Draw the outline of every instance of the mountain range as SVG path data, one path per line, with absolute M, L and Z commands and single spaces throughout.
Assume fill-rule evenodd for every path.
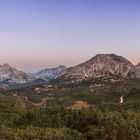
M 52 68 L 48 68 L 41 70 L 38 72 L 34 74 L 29 74 L 18 70 L 14 68 L 7 64 L 1 65 L 0 66 L 0 80 L 1 82 L 6 81 L 10 83 L 19 83 L 17 84 L 27 83 L 35 80 L 41 78 L 39 79 L 43 79 L 47 81 L 54 80 L 59 80 L 63 79 L 64 81 L 67 80 L 71 81 L 75 80 L 76 81 L 80 81 L 89 78 L 95 78 L 104 76 L 115 75 L 115 76 L 118 75 L 124 78 L 137 79 L 139 79 L 140 77 L 140 63 L 137 65 L 133 65 L 130 61 L 123 57 L 115 54 L 99 54 L 95 56 L 87 61 L 72 67 L 68 68 L 65 67 L 67 66 L 61 65 L 57 66 L 59 67 Z
M 51 80 L 60 73 L 67 68 L 65 67 L 67 66 L 61 65 L 57 66 L 59 67 L 52 68 L 48 68 L 41 70 L 35 74 L 37 77 L 42 78 L 47 80 Z
M 34 75 L 32 74 L 28 74 L 24 72 L 18 70 L 12 67 L 6 63 L 4 65 L 0 65 L 0 80 L 1 82 L 6 81 L 10 83 L 21 83 L 19 84 L 26 83 L 32 81 L 36 79 Z
M 71 80 L 76 80 L 80 81 L 87 78 L 93 78 L 105 76 L 114 75 L 114 76 L 118 75 L 125 78 L 132 78 L 130 79 L 140 78 L 140 64 L 136 65 L 138 66 L 133 65 L 130 61 L 125 58 L 121 56 L 119 56 L 115 54 L 98 54 L 89 60 L 76 66 L 72 67 L 69 68 L 63 71 L 58 75 L 57 75 L 56 79 Z

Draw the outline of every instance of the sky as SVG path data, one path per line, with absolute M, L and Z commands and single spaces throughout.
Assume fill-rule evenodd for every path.
M 8 63 L 14 67 L 24 71 L 31 72 L 35 72 L 43 68 L 52 67 L 62 64 L 69 66 L 73 66 L 80 63 L 85 61 L 97 54 L 106 53 L 114 53 L 125 57 L 135 64 L 140 62 L 140 0 L 0 0 L 0 64 Z

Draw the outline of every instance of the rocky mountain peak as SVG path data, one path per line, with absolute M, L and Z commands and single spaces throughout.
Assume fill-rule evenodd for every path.
M 100 63 L 108 61 L 113 61 L 117 63 L 132 63 L 125 58 L 121 56 L 119 56 L 115 54 L 99 54 L 95 56 L 86 62 L 99 63 Z
M 0 81 L 8 81 L 12 83 L 25 83 L 35 79 L 35 77 L 29 75 L 24 72 L 18 70 L 10 66 L 10 65 L 6 63 L 0 66 Z
M 40 78 L 45 78 L 46 80 L 50 80 L 54 78 L 56 76 L 61 72 L 66 69 L 66 66 L 62 65 L 57 66 L 59 67 L 49 68 L 48 68 L 41 70 L 35 74 Z
M 139 78 L 139 74 L 135 67 L 130 61 L 125 58 L 121 56 L 119 56 L 115 54 L 98 54 L 89 60 L 74 67 L 72 67 L 61 72 L 59 76 L 55 78 L 60 78 L 62 77 L 67 79 L 69 78 L 71 79 L 82 80 L 89 77 L 92 78 L 104 76 L 113 75 L 119 75 L 123 77 L 130 78 Z

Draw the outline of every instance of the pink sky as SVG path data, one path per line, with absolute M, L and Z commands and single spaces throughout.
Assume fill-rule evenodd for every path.
M 125 57 L 135 64 L 140 63 L 140 11 L 139 4 L 140 6 L 140 1 L 133 2 L 132 0 L 123 1 L 119 0 L 114 1 L 112 0 L 105 1 L 105 0 L 100 1 L 100 0 L 49 0 L 44 1 L 34 0 L 8 0 L 0 1 L 0 64 L 7 63 L 17 68 L 31 72 L 37 71 L 37 70 L 48 67 L 53 67 L 62 64 L 69 66 L 75 65 L 85 61 L 97 54 L 108 53 L 114 53 Z

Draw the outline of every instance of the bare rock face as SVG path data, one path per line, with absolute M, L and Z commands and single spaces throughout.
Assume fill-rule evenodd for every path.
M 105 76 L 109 76 L 110 74 L 114 75 L 118 75 L 123 77 L 126 78 L 140 78 L 140 74 L 136 67 L 128 60 L 125 58 L 121 56 L 118 56 L 114 54 L 99 54 L 87 61 L 74 67 L 69 68 L 63 71 L 56 77 L 54 78 L 58 79 L 62 78 L 64 79 L 83 80 L 86 78 L 93 78 Z
M 59 74 L 60 74 L 60 72 L 66 69 L 66 66 L 62 65 L 57 66 L 59 67 L 52 68 L 48 68 L 41 70 L 38 72 L 36 74 L 37 77 L 42 78 L 48 80 L 48 81 L 53 79 L 53 78 Z
M 21 71 L 19 71 L 16 69 L 7 64 L 3 64 L 5 65 L 0 65 L 0 81 L 2 81 L 7 80 L 8 82 L 15 83 L 24 83 L 29 82 L 35 79 L 36 78 L 32 75 L 29 75 Z

